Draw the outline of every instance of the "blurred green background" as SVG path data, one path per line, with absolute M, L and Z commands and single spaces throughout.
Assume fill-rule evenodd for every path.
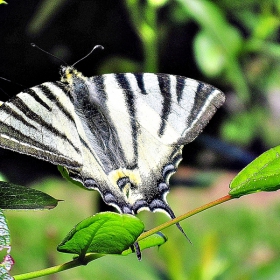
M 78 70 L 89 76 L 113 72 L 162 72 L 186 76 L 213 84 L 225 92 L 227 99 L 226 104 L 220 109 L 202 135 L 193 143 L 184 148 L 184 161 L 173 180 L 168 200 L 174 212 L 178 215 L 226 194 L 228 190 L 228 184 L 235 174 L 253 158 L 267 149 L 279 144 L 280 128 L 279 124 L 280 114 L 280 47 L 279 42 L 280 2 L 276 0 L 264 1 L 260 0 L 214 1 L 190 0 L 115 0 L 90 1 L 58 0 L 31 1 L 9 1 L 7 5 L 0 5 L 0 36 L 1 40 L 0 65 L 0 76 L 28 87 L 45 82 L 59 79 L 59 66 L 61 62 L 31 47 L 30 42 L 34 43 L 70 64 L 74 63 L 91 50 L 94 45 L 101 44 L 106 48 L 103 52 L 98 51 L 77 65 Z M 280 248 L 280 206 L 278 193 L 251 195 L 214 208 L 181 223 L 194 245 L 189 244 L 175 227 L 165 232 L 170 240 L 158 250 L 151 249 L 144 252 L 142 261 L 138 262 L 135 256 L 123 257 L 112 256 L 103 258 L 84 267 L 74 269 L 45 279 L 236 279 L 280 279 Z M 54 249 L 71 228 L 82 219 L 102 209 L 107 209 L 100 201 L 98 192 L 87 192 L 61 180 L 55 166 L 1 149 L 0 171 L 11 182 L 35 187 L 59 199 L 65 199 L 53 211 L 6 211 L 11 230 L 13 245 L 12 254 L 16 262 L 13 273 L 21 273 L 42 268 L 69 260 L 69 256 L 57 253 Z M 23 89 L 17 85 L 0 81 L 0 100 L 6 100 Z M 162 214 L 139 213 L 148 229 L 168 219 Z

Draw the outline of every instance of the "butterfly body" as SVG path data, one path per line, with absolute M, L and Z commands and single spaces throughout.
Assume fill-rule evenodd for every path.
M 181 159 L 183 145 L 192 141 L 203 129 L 217 109 L 224 101 L 224 94 L 214 87 L 194 80 L 179 76 L 164 74 L 140 73 L 108 74 L 87 78 L 72 67 L 62 67 L 61 72 L 62 77 L 60 82 L 47 82 L 24 91 L 0 106 L 0 146 L 9 149 L 36 157 L 65 167 L 73 179 L 82 183 L 86 188 L 98 190 L 105 202 L 116 207 L 120 212 L 134 214 L 142 210 L 156 211 L 161 210 L 174 217 L 173 213 L 166 200 L 166 195 L 169 190 L 169 178 L 176 171 Z

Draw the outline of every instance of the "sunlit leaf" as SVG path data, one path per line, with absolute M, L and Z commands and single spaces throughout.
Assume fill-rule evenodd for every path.
M 143 239 L 138 242 L 140 247 L 141 251 L 145 249 L 157 246 L 161 246 L 162 245 L 167 241 L 167 237 L 162 233 L 160 232 L 158 232 L 148 237 L 144 239 Z M 129 248 L 121 253 L 125 256 L 127 255 L 134 252 L 133 251 L 132 248 Z
M 248 194 L 263 191 L 277 191 L 280 187 L 280 145 L 267 151 L 261 155 L 253 161 L 237 174 L 237 175 L 232 181 L 230 185 L 230 190 L 229 194 L 232 196 L 237 197 Z
M 5 182 L 0 182 L 0 208 L 5 209 L 51 209 L 57 206 L 58 200 L 57 200 L 49 195 L 40 191 L 26 187 L 20 186 Z
M 225 16 L 224 11 L 216 4 L 210 1 L 198 0 L 177 0 L 182 6 L 186 13 L 190 16 L 200 25 L 202 29 L 212 37 L 223 50 L 224 54 L 228 55 L 232 55 L 240 50 L 242 43 L 242 37 L 238 29 L 234 28 L 227 20 Z
M 258 21 L 254 28 L 252 36 L 253 38 L 264 39 L 268 39 L 276 33 L 278 28 L 279 28 L 279 20 L 278 16 L 270 14 L 262 14 L 262 15 L 258 17 Z
M 116 254 L 120 254 L 125 250 L 132 246 L 138 237 L 144 230 L 144 225 L 137 217 L 127 214 L 120 214 L 109 212 L 103 212 L 95 215 L 84 220 L 75 226 L 57 248 L 61 252 L 78 254 L 79 256 L 83 256 L 87 253 Z
M 226 56 L 225 56 L 223 51 L 217 41 L 214 40 L 207 32 L 201 31 L 196 36 L 194 42 L 194 49 L 197 63 L 202 71 L 208 76 L 213 77 L 219 75 L 223 71 L 225 64 L 226 60 Z

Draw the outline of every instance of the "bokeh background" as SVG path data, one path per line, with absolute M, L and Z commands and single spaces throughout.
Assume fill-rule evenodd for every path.
M 227 194 L 229 182 L 239 170 L 264 151 L 279 144 L 280 128 L 280 47 L 279 42 L 280 2 L 276 0 L 265 1 L 259 0 L 219 0 L 214 1 L 192 0 L 105 0 L 99 1 L 32 0 L 28 1 L 8 1 L 8 5 L 0 5 L 0 76 L 13 82 L 0 81 L 0 100 L 5 101 L 25 88 L 47 81 L 60 80 L 59 67 L 63 62 L 32 47 L 30 43 L 35 44 L 71 65 L 85 55 L 97 44 L 104 45 L 104 51 L 97 51 L 75 66 L 86 76 L 116 72 L 159 72 L 182 75 L 210 83 L 224 91 L 227 98 L 225 105 L 218 111 L 205 130 L 195 141 L 185 147 L 183 153 L 184 159 L 177 173 L 172 178 L 168 202 L 178 215 Z M 43 279 L 249 279 L 280 279 L 280 197 L 277 192 L 256 194 L 219 206 L 186 220 L 182 224 L 193 244 L 189 244 L 175 227 L 165 231 L 169 241 L 158 250 L 154 248 L 143 252 L 143 260 L 139 263 L 134 255 L 127 257 L 108 256 L 86 266 Z M 63 201 L 53 211 L 6 212 L 11 230 L 13 243 L 12 254 L 16 262 L 12 273 L 16 274 L 43 268 L 69 260 L 71 256 L 56 252 L 56 246 L 76 223 L 96 212 L 109 209 L 100 201 L 98 193 L 85 191 L 64 181 L 55 166 L 23 155 L 0 149 L 0 172 L 6 181 L 40 189 Z M 139 213 L 148 229 L 168 219 L 162 213 Z

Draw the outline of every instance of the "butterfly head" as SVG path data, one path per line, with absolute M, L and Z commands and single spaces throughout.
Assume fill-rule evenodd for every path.
M 74 67 L 70 66 L 61 66 L 60 72 L 61 78 L 61 82 L 66 83 L 72 85 L 75 78 L 85 79 L 85 78 L 81 72 L 77 71 Z

